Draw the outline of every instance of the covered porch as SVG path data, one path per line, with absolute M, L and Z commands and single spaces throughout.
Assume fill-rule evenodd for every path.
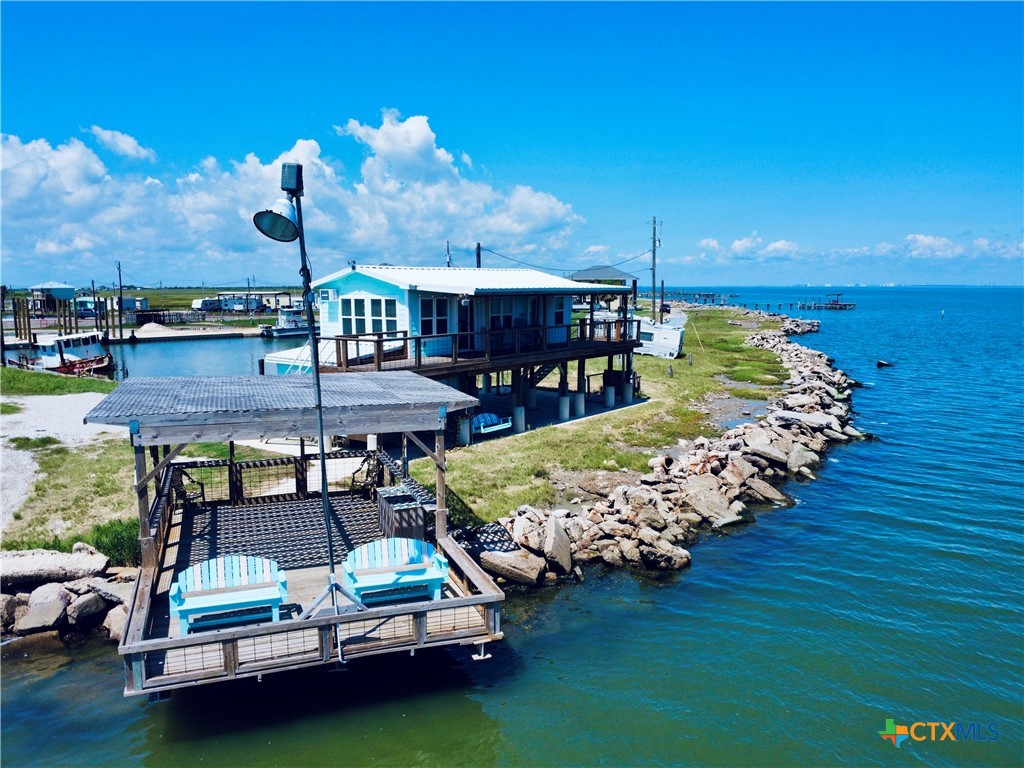
M 433 459 L 437 468 L 437 497 L 408 477 L 404 461 L 374 450 L 327 452 L 328 502 L 325 509 L 319 489 L 320 466 L 318 453 L 235 461 L 234 444 L 236 440 L 307 436 L 316 432 L 311 381 L 306 377 L 178 379 L 129 379 L 85 417 L 87 422 L 128 425 L 134 447 L 143 562 L 120 651 L 125 660 L 125 695 L 158 695 L 175 688 L 315 665 L 344 662 L 360 656 L 442 645 L 475 645 L 482 658 L 484 643 L 502 638 L 498 605 L 505 595 L 448 533 L 444 478 L 444 430 L 447 414 L 475 405 L 477 400 L 410 372 L 385 372 L 326 378 L 323 387 L 324 421 L 327 434 L 400 432 Z M 287 574 L 287 594 L 274 621 L 239 610 L 226 628 L 181 629 L 172 609 L 171 589 L 187 568 L 243 556 L 270 561 Z M 342 579 L 345 559 L 354 550 L 396 537 L 426 542 L 447 560 L 443 583 L 436 597 L 399 594 L 370 607 L 347 591 L 328 587 Z M 229 458 L 180 460 L 179 453 L 187 443 L 230 442 Z M 414 433 L 434 431 L 434 447 L 426 446 Z M 331 559 L 335 565 L 335 579 L 329 577 Z

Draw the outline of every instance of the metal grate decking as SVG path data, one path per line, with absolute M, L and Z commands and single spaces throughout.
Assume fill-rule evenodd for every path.
M 233 554 L 255 555 L 276 560 L 281 568 L 290 570 L 327 565 L 327 546 L 321 499 L 317 497 L 299 501 L 287 501 L 241 506 L 214 504 L 193 510 L 182 516 L 179 543 L 173 565 L 175 572 L 207 559 Z M 378 524 L 376 504 L 358 496 L 330 496 L 334 561 L 340 564 L 350 550 L 383 536 Z

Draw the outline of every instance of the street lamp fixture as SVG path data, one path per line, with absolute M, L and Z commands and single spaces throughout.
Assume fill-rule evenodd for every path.
M 254 214 L 253 221 L 257 229 L 267 237 L 280 242 L 291 242 L 298 239 L 300 248 L 302 288 L 306 314 L 317 419 L 322 506 L 327 543 L 329 573 L 327 586 L 322 594 L 299 618 L 308 618 L 329 595 L 335 616 L 338 614 L 337 592 L 341 592 L 361 610 L 365 608 L 360 600 L 343 589 L 336 581 L 326 459 L 322 394 L 319 365 L 319 353 L 316 336 L 311 275 L 306 252 L 301 203 L 303 192 L 302 164 L 283 163 L 281 189 L 288 194 L 288 199 L 279 199 L 269 208 Z M 336 635 L 340 660 L 344 661 L 341 649 L 340 636 Z

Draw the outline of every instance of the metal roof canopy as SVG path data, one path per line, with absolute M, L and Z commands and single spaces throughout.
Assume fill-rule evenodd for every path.
M 84 416 L 85 423 L 129 426 L 134 445 L 162 445 L 202 442 L 222 442 L 273 437 L 300 437 L 316 434 L 317 424 L 311 376 L 291 375 L 285 376 L 134 378 L 125 381 Z M 453 388 L 406 370 L 323 376 L 322 381 L 324 427 L 327 434 L 373 434 L 435 430 L 443 428 L 446 413 L 479 405 L 478 400 Z
M 357 273 L 386 282 L 401 289 L 444 294 L 472 296 L 518 294 L 572 295 L 629 293 L 631 288 L 578 282 L 531 269 L 416 267 L 392 266 L 358 266 L 339 271 L 314 281 L 311 285 L 315 288 L 352 274 Z

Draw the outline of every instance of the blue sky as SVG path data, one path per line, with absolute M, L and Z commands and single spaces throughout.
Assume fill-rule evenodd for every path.
M 297 248 L 265 240 L 251 225 L 251 215 L 278 196 L 280 162 L 305 164 L 307 238 L 314 275 L 328 274 L 346 262 L 443 265 L 447 240 L 457 266 L 472 266 L 475 242 L 483 243 L 485 266 L 535 265 L 559 271 L 613 263 L 650 283 L 651 217 L 659 220 L 658 278 L 670 285 L 1024 283 L 1024 42 L 1024 5 L 1017 3 L 443 3 L 4 3 L 0 4 L 0 115 L 2 127 L 2 280 L 7 284 L 111 282 L 118 259 L 131 283 L 150 285 L 296 283 Z

